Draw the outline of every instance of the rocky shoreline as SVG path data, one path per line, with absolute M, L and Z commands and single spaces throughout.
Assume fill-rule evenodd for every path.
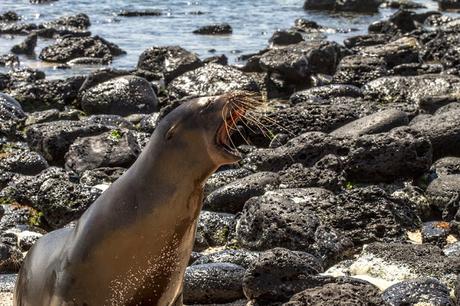
M 417 3 L 400 0 L 383 4 L 396 9 L 390 18 L 369 24 L 369 34 L 351 37 L 341 44 L 309 35 L 329 31 L 324 26 L 304 19 L 293 21 L 292 28 L 274 32 L 267 49 L 243 57 L 245 65 L 229 66 L 224 55 L 204 59 L 178 46 L 152 47 L 142 52 L 136 67 L 131 70 L 103 68 L 86 75 L 50 81 L 40 70 L 22 66 L 16 54 L 0 55 L 0 64 L 10 69 L 0 76 L 0 299 L 7 298 L 24 255 L 38 238 L 51 230 L 71 225 L 98 196 L 134 162 L 162 117 L 190 97 L 216 95 L 234 90 L 259 91 L 266 101 L 264 107 L 254 111 L 233 137 L 244 157 L 239 164 L 219 171 L 208 180 L 193 253 L 185 278 L 184 301 L 187 305 L 420 305 L 449 306 L 460 305 L 460 119 L 460 19 L 439 11 L 416 13 Z M 24 42 L 11 49 L 17 54 L 32 54 L 39 39 L 53 37 L 55 42 L 44 48 L 38 56 L 42 61 L 53 63 L 60 69 L 70 69 L 74 65 L 105 65 L 125 52 L 116 45 L 90 33 L 91 18 L 83 13 L 38 25 L 26 23 L 15 12 L 0 12 L 0 35 L 24 35 Z M 378 11 L 381 1 L 306 0 L 303 8 L 364 13 Z M 197 35 L 232 35 L 231 24 L 218 24 L 196 29 Z M 125 17 L 157 16 L 161 11 L 122 11 Z M 439 0 L 440 9 L 459 9 L 460 2 L 456 0 Z

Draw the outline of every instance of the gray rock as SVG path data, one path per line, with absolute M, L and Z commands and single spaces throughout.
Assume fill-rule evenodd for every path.
M 187 268 L 185 275 L 183 294 L 184 299 L 184 303 L 190 304 L 201 303 L 207 304 L 232 302 L 239 299 L 244 298 L 242 287 L 242 280 L 245 270 L 245 269 L 238 265 L 227 263 L 209 263 L 211 264 L 194 265 Z
M 219 24 L 209 25 L 201 27 L 198 29 L 193 31 L 194 34 L 209 35 L 223 35 L 230 34 L 233 32 L 232 28 L 229 24 L 225 23 L 221 24 Z
M 444 247 L 443 250 L 444 255 L 454 258 L 457 257 L 457 259 L 460 255 L 460 242 L 457 241 Z
M 411 125 L 411 128 L 419 132 L 429 138 L 433 147 L 433 156 L 435 160 L 446 156 L 456 156 L 460 154 L 460 127 L 458 123 L 460 119 L 460 109 L 457 109 L 421 120 Z
M 243 178 L 252 174 L 252 172 L 247 169 L 243 168 L 239 168 L 233 169 L 224 170 L 216 172 L 210 176 L 206 182 L 204 189 L 204 195 L 206 196 L 218 189 L 236 180 Z
M 61 112 L 57 109 L 49 109 L 49 110 L 33 112 L 34 113 L 29 113 L 25 123 L 26 126 L 47 122 L 63 120 L 78 120 L 80 112 L 76 110 L 72 110 Z
M 246 271 L 243 281 L 243 289 L 246 297 L 264 305 L 274 301 L 287 301 L 292 295 L 309 287 L 313 281 L 314 276 L 324 271 L 320 261 L 310 254 L 304 252 L 292 251 L 280 248 L 276 248 L 261 254 L 258 260 Z
M 24 120 L 26 116 L 21 106 L 15 99 L 8 95 L 0 92 L 0 136 L 7 136 L 16 135 L 18 128 Z
M 313 103 L 325 99 L 329 99 L 333 97 L 362 97 L 362 92 L 360 88 L 352 85 L 343 85 L 333 84 L 331 85 L 327 85 L 315 87 L 294 93 L 289 99 L 292 104 L 297 104 L 305 102 Z
M 11 22 L 18 21 L 21 19 L 19 15 L 16 12 L 12 11 L 7 11 L 0 15 L 0 21 L 3 22 Z
M 23 258 L 23 256 L 21 252 L 15 248 L 3 243 L 0 243 L 0 273 L 14 273 L 18 272 L 22 262 Z
M 260 254 L 257 252 L 248 251 L 244 250 L 235 250 L 230 249 L 221 251 L 207 255 L 202 256 L 192 263 L 195 265 L 199 265 L 211 263 L 229 263 L 238 265 L 246 269 L 253 263 L 258 259 Z
M 42 49 L 39 58 L 45 61 L 64 63 L 73 59 L 81 57 L 87 57 L 100 58 L 104 59 L 104 63 L 108 63 L 112 61 L 113 57 L 121 55 L 125 53 L 124 51 L 114 44 L 107 41 L 99 36 L 89 37 L 71 37 L 64 37 L 60 39 L 55 43 Z
M 82 173 L 80 179 L 80 184 L 87 186 L 105 185 L 109 185 L 114 182 L 122 175 L 123 175 L 126 170 L 125 168 L 98 168 L 91 170 L 87 170 Z
M 187 72 L 198 68 L 203 65 L 201 61 L 197 55 L 178 46 L 170 46 L 168 47 L 152 47 L 146 50 L 141 54 L 137 65 L 137 69 L 145 70 L 157 75 L 162 75 L 168 85 L 171 81 L 175 78 Z
M 38 28 L 36 24 L 20 23 L 0 23 L 0 34 L 24 35 L 30 34 L 30 33 Z
M 456 213 L 457 212 L 460 200 L 459 197 L 460 179 L 460 175 L 445 175 L 435 179 L 429 184 L 426 190 L 426 195 L 432 205 L 438 209 L 439 211 L 443 212 L 443 218 L 446 220 L 452 220 Z
M 100 135 L 89 137 L 79 138 L 70 146 L 68 151 L 65 156 L 65 167 L 79 173 L 89 170 L 102 167 L 119 167 L 128 168 L 137 158 L 141 150 L 133 133 L 125 130 L 113 130 Z
M 204 201 L 204 209 L 220 212 L 237 213 L 241 211 L 246 201 L 252 197 L 264 194 L 267 188 L 274 187 L 278 184 L 278 176 L 276 173 L 268 172 L 259 172 L 240 179 L 239 179 L 216 190 L 209 194 Z
M 272 49 L 262 55 L 260 59 L 260 65 L 264 71 L 278 74 L 285 80 L 291 83 L 305 86 L 309 84 L 311 76 L 319 73 L 333 75 L 340 60 L 343 56 L 340 46 L 335 43 L 324 41 L 309 41 L 291 45 L 281 48 Z
M 16 274 L 0 274 L 0 292 L 12 292 L 14 291 L 14 287 L 16 282 L 17 276 Z
M 47 161 L 53 164 L 64 164 L 64 156 L 67 152 L 71 144 L 79 137 L 86 137 L 96 135 L 106 131 L 110 129 L 110 127 L 97 124 L 89 124 L 84 121 L 70 121 L 64 120 L 34 125 L 29 127 L 26 131 L 27 140 L 31 148 L 41 153 Z
M 194 248 L 195 251 L 200 251 L 210 247 L 223 246 L 226 244 L 229 237 L 232 233 L 234 229 L 235 216 L 231 214 L 225 213 L 219 213 L 207 211 L 202 211 L 199 218 L 198 222 Z
M 438 221 L 433 221 L 429 222 L 424 222 L 421 233 L 422 237 L 422 243 L 430 243 L 441 247 L 441 248 L 447 244 L 447 236 L 450 234 L 451 228 L 450 224 L 448 222 Z
M 20 102 L 24 110 L 28 112 L 40 111 L 43 110 L 56 108 L 57 109 L 63 110 L 65 106 L 74 102 L 77 97 L 79 89 L 83 82 L 84 78 L 82 77 L 72 77 L 62 80 L 41 80 L 31 83 L 24 84 L 23 81 L 13 85 L 9 90 L 10 95 Z
M 431 168 L 431 170 L 435 171 L 438 176 L 451 175 L 456 175 L 460 174 L 460 157 L 446 157 L 438 160 L 434 162 Z
M 449 75 L 423 75 L 421 76 L 414 76 L 402 77 L 398 76 L 388 77 L 383 77 L 370 82 L 363 87 L 363 91 L 365 95 L 372 99 L 376 99 L 382 103 L 392 103 L 403 102 L 407 103 L 418 104 L 421 98 L 428 96 L 435 96 L 453 94 L 459 90 L 460 90 L 460 78 Z
M 454 303 L 450 300 L 449 289 L 443 284 L 436 279 L 432 278 L 420 278 L 404 281 L 396 284 L 386 289 L 382 295 L 382 299 L 390 306 L 398 306 L 422 304 L 429 306 L 454 306 Z
M 460 9 L 460 1 L 456 0 L 437 0 L 440 9 L 443 10 Z
M 341 60 L 333 77 L 332 81 L 333 83 L 350 84 L 357 86 L 361 86 L 373 80 L 389 75 L 390 73 L 388 69 L 387 64 L 383 58 L 357 54 L 355 55 L 350 55 L 345 57 Z
M 323 286 L 314 287 L 295 294 L 287 303 L 283 304 L 283 306 L 301 306 L 305 305 L 326 306 L 345 306 L 349 305 L 358 306 L 384 306 L 386 305 L 381 298 L 379 289 L 369 283 L 354 281 L 356 282 L 335 282 L 327 283 Z
M 123 76 L 99 84 L 84 91 L 81 100 L 81 107 L 86 113 L 93 114 L 112 114 L 124 116 L 135 113 L 149 113 L 157 110 L 158 99 L 152 87 L 148 81 L 142 78 L 134 76 Z
M 378 133 L 387 132 L 396 127 L 409 124 L 409 120 L 407 114 L 401 111 L 393 109 L 389 109 L 384 111 L 378 112 L 368 116 L 359 119 L 349 123 L 333 131 L 331 134 L 337 136 L 350 136 L 354 137 L 366 134 L 374 134 Z
M 39 173 L 48 167 L 47 161 L 38 153 L 24 150 L 18 150 L 20 151 L 15 151 L 0 153 L 0 170 L 7 171 L 20 174 L 29 175 L 35 175 Z
M 81 29 L 87 29 L 91 24 L 90 19 L 87 14 L 81 13 L 79 13 L 75 15 L 65 16 L 42 24 L 42 27 L 49 28 L 54 28 L 65 27 Z
M 246 74 L 232 67 L 212 63 L 206 65 L 203 67 L 187 72 L 176 78 L 169 84 L 168 89 L 170 95 L 176 98 L 181 98 L 187 96 L 210 96 L 222 94 L 230 91 L 237 90 L 258 91 L 259 87 L 253 78 Z

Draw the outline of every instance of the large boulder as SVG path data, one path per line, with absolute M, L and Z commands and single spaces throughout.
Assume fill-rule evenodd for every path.
M 180 98 L 188 96 L 210 96 L 219 95 L 230 91 L 237 90 L 258 91 L 259 87 L 256 81 L 250 76 L 230 66 L 227 66 L 211 63 L 199 68 L 188 72 L 176 78 L 169 84 L 168 88 L 170 95 L 176 98 Z
M 58 39 L 53 45 L 43 48 L 39 56 L 43 61 L 64 63 L 76 58 L 83 57 L 100 58 L 104 60 L 104 63 L 108 63 L 112 61 L 113 57 L 126 53 L 116 45 L 107 41 L 99 36 L 89 37 L 77 37 L 69 36 Z
M 198 68 L 203 65 L 201 61 L 197 55 L 178 46 L 171 46 L 167 47 L 152 47 L 146 50 L 141 54 L 137 65 L 137 69 L 144 70 L 158 76 L 164 77 L 165 81 L 167 84 L 177 77 L 187 72 Z
M 26 131 L 27 140 L 31 148 L 41 153 L 47 161 L 53 164 L 64 164 L 64 156 L 67 152 L 71 144 L 79 137 L 86 137 L 96 135 L 108 130 L 110 127 L 98 124 L 89 124 L 84 121 L 74 121 L 62 120 L 64 121 L 59 121 L 43 123 L 31 126 Z
M 310 77 L 315 74 L 319 73 L 333 75 L 338 64 L 343 56 L 343 52 L 340 46 L 336 43 L 325 41 L 308 41 L 283 47 L 272 49 L 262 55 L 260 59 L 260 65 L 264 71 L 280 75 L 287 82 L 306 87 L 310 82 Z
M 79 138 L 69 147 L 69 151 L 65 154 L 66 167 L 78 173 L 97 168 L 104 167 L 123 167 L 128 168 L 137 158 L 141 150 L 133 133 L 125 130 L 113 130 L 100 135 L 89 137 Z
M 93 114 L 112 114 L 124 116 L 135 113 L 150 113 L 157 110 L 158 99 L 150 83 L 143 78 L 135 76 L 122 76 L 98 84 L 85 90 L 81 97 L 81 107 L 86 113 Z

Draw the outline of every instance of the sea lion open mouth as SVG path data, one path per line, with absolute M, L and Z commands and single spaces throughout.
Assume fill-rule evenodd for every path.
M 245 110 L 240 108 L 235 109 L 237 110 L 228 110 L 224 120 L 222 124 L 219 128 L 216 134 L 216 144 L 219 149 L 229 155 L 233 158 L 237 158 L 238 159 L 242 157 L 233 143 L 231 139 L 232 134 L 236 131 L 237 127 L 238 120 L 245 115 Z M 228 107 L 224 107 L 224 111 L 225 109 Z

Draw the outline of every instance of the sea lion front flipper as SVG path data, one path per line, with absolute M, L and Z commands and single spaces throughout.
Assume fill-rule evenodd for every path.
M 171 305 L 172 306 L 183 306 L 183 294 L 181 293 Z

